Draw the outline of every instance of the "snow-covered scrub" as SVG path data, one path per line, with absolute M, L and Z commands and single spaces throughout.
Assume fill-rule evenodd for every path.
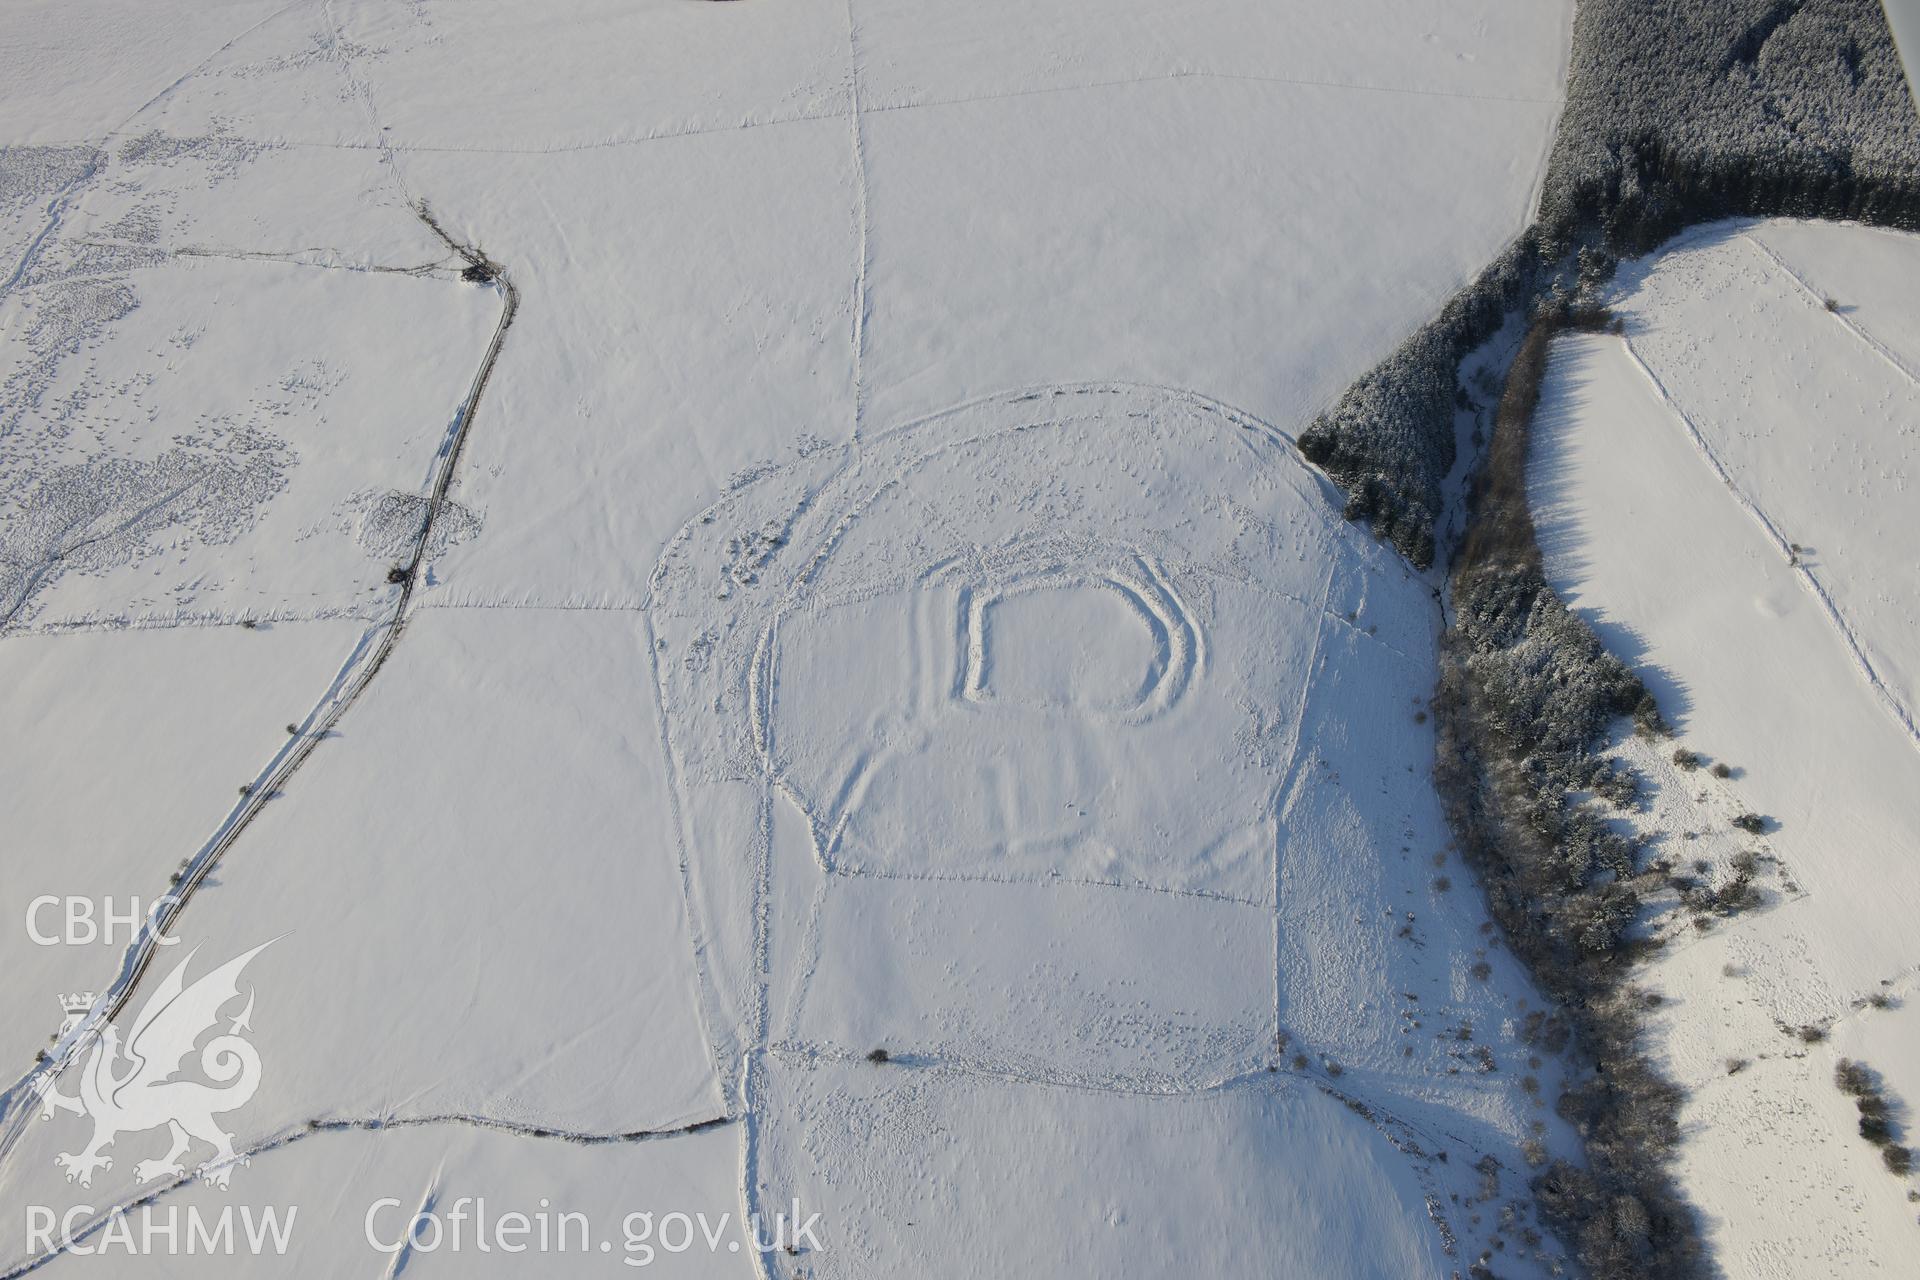
M 1920 350 L 1909 300 L 1920 291 L 1920 240 L 1856 226 L 1717 223 L 1621 269 L 1610 302 L 1625 332 L 1566 335 L 1555 346 L 1535 427 L 1531 488 L 1548 580 L 1651 687 L 1678 736 L 1672 743 L 1625 742 L 1619 753 L 1649 781 L 1630 827 L 1667 868 L 1682 922 L 1638 976 L 1662 1001 L 1649 1015 L 1648 1050 L 1686 1093 L 1677 1170 L 1720 1266 L 1732 1277 L 1898 1275 L 1916 1250 L 1915 1182 L 1895 1174 L 1882 1146 L 1914 1144 L 1908 1107 L 1920 1093 L 1920 1043 L 1912 1001 L 1920 976 L 1912 924 L 1920 904 L 1920 737 L 1913 732 L 1916 540 L 1909 489 L 1920 409 Z M 1892 1106 L 1883 1144 L 1862 1140 L 1860 1095 L 1834 1084 L 1842 1059 L 1865 1063 Z M 1718 894 L 1745 875 L 1745 911 L 1715 911 Z
M 22 339 L 8 344 L 0 427 L 0 625 L 13 629 L 194 615 L 278 619 L 367 614 L 385 602 L 395 539 L 383 505 L 390 495 L 418 501 L 496 315 L 491 293 L 455 282 L 266 262 L 179 259 L 154 258 L 105 284 L 85 257 L 72 268 L 86 283 L 40 266 L 5 301 Z

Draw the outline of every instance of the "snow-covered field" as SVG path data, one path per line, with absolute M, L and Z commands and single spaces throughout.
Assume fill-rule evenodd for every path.
M 1644 758 L 1659 787 L 1642 825 L 1679 867 L 1704 858 L 1712 881 L 1743 848 L 1763 853 L 1763 905 L 1702 933 L 1690 928 L 1650 968 L 1648 983 L 1671 999 L 1655 1023 L 1660 1059 L 1689 1094 L 1680 1175 L 1730 1276 L 1905 1275 L 1916 1250 L 1915 1182 L 1890 1176 L 1875 1148 L 1857 1136 L 1854 1104 L 1832 1081 L 1841 1057 L 1865 1062 L 1900 1100 L 1907 1144 L 1920 1091 L 1920 859 L 1920 736 L 1914 729 L 1920 649 L 1914 577 L 1920 554 L 1912 475 L 1920 454 L 1919 238 L 1856 227 L 1772 222 L 1710 226 L 1621 271 L 1615 304 L 1625 335 L 1570 335 L 1558 341 L 1534 436 L 1532 491 L 1551 578 L 1576 609 L 1648 678 L 1686 748 L 1732 767 L 1727 779 Z M 1757 839 L 1729 826 L 1745 811 L 1768 820 Z
M 221 1019 L 258 1054 L 257 1092 L 219 1119 L 250 1162 L 223 1193 L 167 1165 L 164 1123 L 88 1154 L 84 1119 L 13 1088 L 0 1129 L 0 1272 L 45 1256 L 25 1207 L 300 1204 L 299 1244 L 272 1274 L 399 1273 L 359 1237 L 376 1198 L 441 1213 L 466 1194 L 581 1209 L 608 1231 L 626 1211 L 820 1212 L 822 1249 L 691 1262 L 693 1275 L 1050 1275 L 1073 1269 L 1389 1276 L 1461 1273 L 1485 1250 L 1503 1275 L 1546 1274 L 1557 1246 L 1530 1225 L 1529 1161 L 1571 1152 L 1537 997 L 1495 939 L 1429 785 L 1437 585 L 1339 518 L 1339 496 L 1292 452 L 1291 434 L 1493 257 L 1526 223 L 1561 95 L 1569 3 L 941 3 L 919 0 L 158 4 L 123 1 L 0 16 L 0 371 L 0 671 L 7 883 L 7 1081 L 25 1080 L 70 991 L 129 992 L 122 1015 L 264 943 Z M 161 895 L 184 860 L 193 892 L 166 948 L 37 946 L 15 895 Z M 55 1258 L 52 1273 L 209 1275 L 204 1259 Z M 68 1028 L 60 1094 L 86 1096 L 98 1020 Z M 1860 587 L 1861 622 L 1899 679 L 1900 614 Z M 503 1260 L 417 1249 L 404 1273 L 470 1275 Z M 618 1249 L 541 1260 L 540 1275 L 626 1271 Z M 483 280 L 414 210 L 419 203 L 511 281 Z
M 131 931 L 123 924 L 107 934 L 103 898 L 122 916 L 144 912 L 182 860 L 197 852 L 237 793 L 288 740 L 283 724 L 304 718 L 317 692 L 328 687 L 360 638 L 363 627 L 350 619 L 278 624 L 253 630 L 210 626 L 13 637 L 0 643 L 0 683 L 6 690 L 6 732 L 0 735 L 0 775 L 6 779 L 5 845 L 9 865 L 0 892 L 7 928 L 0 936 L 0 963 L 11 976 L 0 996 L 0 1032 L 12 1082 L 61 1025 L 60 995 L 104 989 L 117 971 Z M 67 925 L 68 898 L 83 903 L 91 925 Z

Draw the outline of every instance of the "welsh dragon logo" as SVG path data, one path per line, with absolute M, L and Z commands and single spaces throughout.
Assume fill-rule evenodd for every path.
M 82 1151 L 55 1156 L 68 1181 L 90 1187 L 95 1171 L 112 1168 L 113 1158 L 102 1153 L 122 1135 L 166 1127 L 172 1142 L 164 1157 L 137 1162 L 133 1172 L 142 1183 L 184 1175 L 183 1159 L 196 1141 L 213 1146 L 213 1152 L 197 1170 L 212 1184 L 226 1188 L 236 1156 L 231 1136 L 213 1117 L 243 1107 L 255 1094 L 262 1074 L 258 1053 L 241 1033 L 249 1030 L 255 995 L 249 987 L 244 1008 L 198 1051 L 199 1074 L 213 1083 L 182 1077 L 199 1041 L 220 1024 L 222 1009 L 240 996 L 239 978 L 246 965 L 270 943 L 263 943 L 187 985 L 184 976 L 198 949 L 171 970 L 146 1001 L 121 1041 L 120 1029 L 111 1022 L 103 1027 L 78 1073 L 78 1096 L 63 1094 L 50 1074 L 43 1086 L 41 1118 L 50 1120 L 59 1110 L 84 1115 L 94 1122 L 92 1137 Z M 76 1001 L 67 1001 L 70 1028 L 86 1015 Z

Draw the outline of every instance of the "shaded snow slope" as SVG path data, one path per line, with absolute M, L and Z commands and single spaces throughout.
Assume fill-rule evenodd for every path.
M 1567 336 L 1557 346 L 1536 429 L 1532 479 L 1536 518 L 1554 585 L 1650 682 L 1686 747 L 1733 769 L 1727 781 L 1648 759 L 1661 784 L 1642 826 L 1677 865 L 1751 849 L 1774 867 L 1762 908 L 1675 942 L 1646 975 L 1674 1003 L 1655 1019 L 1657 1051 L 1689 1095 L 1680 1177 L 1702 1210 L 1717 1257 L 1732 1276 L 1895 1275 L 1914 1250 L 1914 1208 L 1873 1147 L 1856 1136 L 1853 1103 L 1831 1083 L 1839 1056 L 1867 1060 L 1900 1098 L 1920 1097 L 1909 1010 L 1920 962 L 1911 925 L 1920 903 L 1920 746 L 1909 731 L 1914 555 L 1907 479 L 1915 420 L 1910 319 L 1891 300 L 1920 287 L 1920 241 L 1857 228 L 1768 223 L 1709 227 L 1621 274 L 1617 304 L 1627 335 Z M 1766 815 L 1764 835 L 1744 836 L 1729 824 L 1745 810 Z M 1826 1042 L 1806 1043 L 1797 1028 L 1826 1029 Z M 1883 1011 L 1864 1001 L 1878 992 L 1899 1006 Z

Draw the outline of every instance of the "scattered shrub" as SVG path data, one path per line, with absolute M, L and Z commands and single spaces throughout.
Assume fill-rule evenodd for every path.
M 1911 1151 L 1895 1142 L 1897 1135 L 1891 1116 L 1893 1108 L 1875 1074 L 1863 1064 L 1843 1058 L 1836 1065 L 1834 1079 L 1837 1088 L 1854 1098 L 1859 1115 L 1858 1132 L 1863 1139 L 1882 1148 L 1883 1160 L 1890 1172 L 1903 1178 L 1911 1170 Z
M 1835 1070 L 1835 1085 L 1843 1092 L 1856 1097 L 1865 1096 L 1874 1091 L 1874 1084 L 1871 1072 L 1862 1065 L 1850 1059 L 1842 1058 L 1837 1064 Z
M 1765 833 L 1766 827 L 1766 820 L 1759 815 L 1749 812 L 1736 816 L 1732 821 L 1732 825 L 1743 832 L 1756 835 Z
M 1720 762 L 1713 765 L 1711 771 L 1714 777 L 1721 779 L 1729 779 L 1733 773 L 1733 768 L 1724 762 Z
M 1683 748 L 1676 748 L 1672 756 L 1673 763 L 1684 771 L 1692 771 L 1698 768 L 1702 762 L 1702 757 L 1696 752 Z
M 866 1061 L 873 1064 L 884 1064 L 890 1061 L 890 1054 L 885 1048 L 875 1048 L 866 1055 Z

